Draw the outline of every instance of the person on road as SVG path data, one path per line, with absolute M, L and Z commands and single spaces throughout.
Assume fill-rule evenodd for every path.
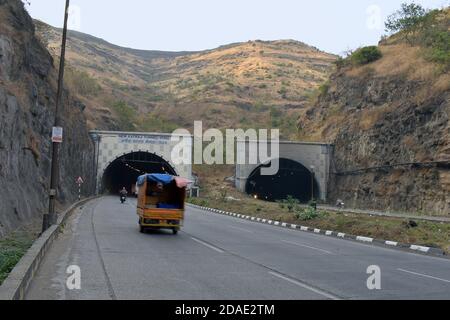
M 120 199 L 122 204 L 126 201 L 127 195 L 128 193 L 125 187 L 124 186 L 122 190 L 120 190 L 119 194 L 120 192 Z
M 120 194 L 121 196 L 125 196 L 126 197 L 128 193 L 125 187 L 124 186 L 122 190 L 120 190 Z

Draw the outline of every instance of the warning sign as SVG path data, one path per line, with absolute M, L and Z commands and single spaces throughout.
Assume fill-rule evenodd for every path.
M 55 143 L 62 143 L 63 141 L 63 128 L 61 127 L 53 127 L 52 134 L 52 142 Z

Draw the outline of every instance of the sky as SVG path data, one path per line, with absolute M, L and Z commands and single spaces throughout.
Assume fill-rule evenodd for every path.
M 125 1 L 111 0 L 71 0 L 69 28 L 95 36 L 117 45 L 137 49 L 175 51 L 195 51 L 215 48 L 226 44 L 251 40 L 267 40 L 290 39 L 301 41 L 327 52 L 338 54 L 361 46 L 377 44 L 381 36 L 385 34 L 384 23 L 386 17 L 400 8 L 401 3 L 412 1 L 404 0 L 178 0 L 129 0 Z M 28 0 L 31 4 L 26 6 L 32 17 L 62 28 L 65 0 Z M 450 0 L 415 0 L 427 8 L 438 8 L 450 5 Z

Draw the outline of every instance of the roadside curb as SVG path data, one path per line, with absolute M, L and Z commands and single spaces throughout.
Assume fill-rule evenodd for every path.
M 0 287 L 0 300 L 23 300 L 30 284 L 39 268 L 42 261 L 53 242 L 57 237 L 61 228 L 64 224 L 72 211 L 97 197 L 92 197 L 76 202 L 58 216 L 58 222 L 43 233 L 36 239 L 31 247 L 14 268 Z
M 204 207 L 192 204 L 188 204 L 189 206 L 214 213 L 233 217 L 258 223 L 261 223 L 304 232 L 314 233 L 336 238 L 354 241 L 396 249 L 427 255 L 437 256 L 443 258 L 449 258 L 442 249 L 417 245 L 406 244 L 393 241 L 377 239 L 363 236 L 357 236 L 339 232 L 317 229 L 289 223 L 254 217 L 246 215 L 234 213 L 212 208 Z

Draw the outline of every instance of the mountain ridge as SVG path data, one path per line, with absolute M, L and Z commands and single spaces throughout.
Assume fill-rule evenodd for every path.
M 280 127 L 284 138 L 296 138 L 296 117 L 314 92 L 327 78 L 334 67 L 335 56 L 295 40 L 263 41 L 259 40 L 225 45 L 204 51 L 188 52 L 144 51 L 117 46 L 99 38 L 77 32 L 69 32 L 67 48 L 67 60 L 69 71 L 66 83 L 73 87 L 73 78 L 80 77 L 79 72 L 84 73 L 84 80 L 99 88 L 95 94 L 80 94 L 87 107 L 91 128 L 114 130 L 160 131 L 169 132 L 179 127 L 190 128 L 195 120 L 203 120 L 206 127 L 224 128 L 238 126 L 243 128 Z M 56 59 L 59 53 L 61 30 L 37 21 L 36 26 L 38 35 Z

